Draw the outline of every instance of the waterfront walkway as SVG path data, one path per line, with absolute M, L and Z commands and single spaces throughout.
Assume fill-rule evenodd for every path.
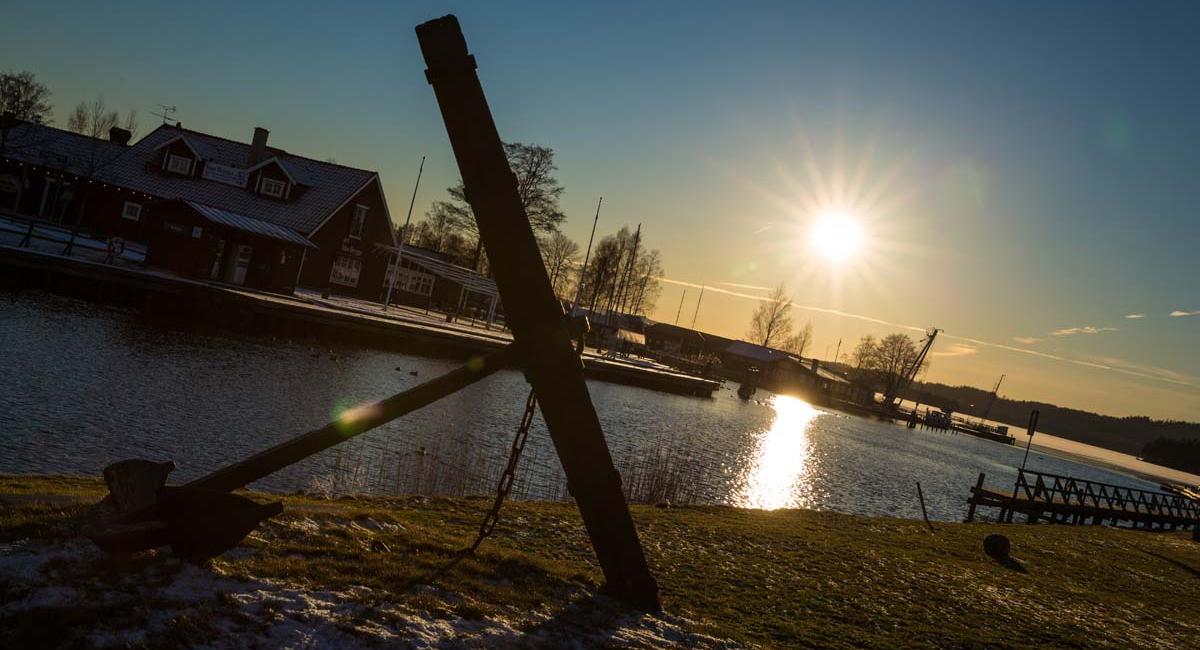
M 510 331 L 460 317 L 449 321 L 444 313 L 393 305 L 385 312 L 379 303 L 341 296 L 322 297 L 320 293 L 302 288 L 290 296 L 219 283 L 190 279 L 144 265 L 144 252 L 131 247 L 108 264 L 105 242 L 77 236 L 69 257 L 63 254 L 71 232 L 45 224 L 36 224 L 28 241 L 24 241 L 29 225 L 0 218 L 0 263 L 5 281 L 10 285 L 39 287 L 98 300 L 113 300 L 175 314 L 190 314 L 209 323 L 237 320 L 239 331 L 255 331 L 291 338 L 312 336 L 417 354 L 464 359 L 500 348 L 513 342 Z M 588 349 L 583 356 L 588 378 L 680 394 L 709 397 L 719 386 L 719 382 L 681 373 L 663 365 L 644 362 L 632 363 Z

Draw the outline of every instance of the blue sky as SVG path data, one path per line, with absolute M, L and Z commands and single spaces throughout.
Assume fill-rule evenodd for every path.
M 417 205 L 417 217 L 457 176 L 413 33 L 415 23 L 453 11 L 460 17 L 503 137 L 554 147 L 566 191 L 567 234 L 585 242 L 597 195 L 606 196 L 601 231 L 641 222 L 648 242 L 662 253 L 668 279 L 655 316 L 672 321 L 686 283 L 708 285 L 697 325 L 722 335 L 741 336 L 756 302 L 747 296 L 784 281 L 817 332 L 813 353 L 903 325 L 936 325 L 946 330 L 928 379 L 988 386 L 1007 371 L 1006 394 L 1102 411 L 1200 419 L 1200 316 L 1168 316 L 1199 309 L 1200 85 L 1196 83 L 1198 5 L 1113 3 L 838 3 L 836 8 L 803 3 L 606 3 L 594 7 L 565 3 L 321 3 L 99 4 L 60 2 L 25 6 L 0 26 L 1 66 L 34 71 L 53 91 L 60 125 L 73 103 L 102 94 L 112 108 L 138 108 L 146 132 L 158 103 L 176 104 L 185 126 L 245 140 L 255 125 L 271 129 L 271 143 L 299 153 L 379 170 L 399 221 L 422 153 L 430 156 Z M 817 197 L 837 196 L 839 175 L 857 214 L 870 242 L 861 258 L 835 270 L 814 261 L 802 240 Z M 684 314 L 692 314 L 698 289 L 688 288 Z

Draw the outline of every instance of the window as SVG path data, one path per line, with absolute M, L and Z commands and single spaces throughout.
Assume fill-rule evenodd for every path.
M 400 290 L 413 293 L 424 296 L 430 296 L 432 293 L 434 279 L 433 275 L 412 269 L 402 267 L 397 271 L 395 287 Z M 389 265 L 389 272 L 395 268 L 394 264 Z
M 286 182 L 264 177 L 261 181 L 260 186 L 260 192 L 265 195 L 277 198 L 283 198 L 286 190 Z
M 142 205 L 138 203 L 126 201 L 124 204 L 122 214 L 122 218 L 134 221 L 139 221 L 142 209 Z
M 355 205 L 354 212 L 350 227 L 350 237 L 358 239 L 361 238 L 365 227 L 365 223 L 368 211 L 368 207 L 363 205 Z
M 192 159 L 188 157 L 172 154 L 168 154 L 166 164 L 166 168 L 168 172 L 183 175 L 191 176 L 192 166 Z
M 331 269 L 330 282 L 336 284 L 352 287 L 357 287 L 362 264 L 360 259 L 358 259 L 340 255 L 336 257 Z

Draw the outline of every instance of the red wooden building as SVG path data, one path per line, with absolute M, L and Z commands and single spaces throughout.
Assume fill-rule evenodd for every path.
M 208 267 L 207 279 L 285 291 L 296 284 L 379 301 L 390 254 L 386 248 L 397 243 L 378 173 L 300 156 L 267 145 L 268 131 L 257 127 L 249 144 L 164 124 L 123 151 L 94 175 L 95 182 L 107 189 L 90 201 L 83 217 L 85 225 L 98 236 L 119 236 L 150 245 L 150 262 L 198 275 L 196 239 L 203 240 L 217 257 Z M 162 230 L 190 223 L 187 238 L 177 238 L 178 232 Z M 294 275 L 286 282 L 281 278 L 289 272 Z M 191 239 L 192 228 L 200 235 Z

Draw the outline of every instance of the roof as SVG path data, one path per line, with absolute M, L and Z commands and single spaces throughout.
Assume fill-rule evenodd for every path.
M 26 163 L 54 169 L 60 169 L 82 177 L 99 177 L 130 149 L 126 146 L 104 138 L 96 138 L 45 125 L 20 122 L 7 131 L 2 153 L 4 157 Z
M 764 362 L 771 362 L 789 359 L 793 356 L 784 352 L 743 341 L 735 341 L 725 348 L 725 353 Z
M 628 342 L 635 345 L 640 345 L 644 346 L 646 343 L 645 336 L 640 333 L 621 328 L 616 330 L 616 338 L 619 340 Z
M 167 199 L 193 201 L 238 215 L 246 215 L 311 236 L 326 220 L 378 176 L 376 172 L 311 159 L 268 146 L 263 155 L 278 162 L 305 189 L 287 202 L 262 196 L 242 188 L 203 178 L 165 175 L 147 167 L 160 147 L 181 138 L 207 162 L 245 169 L 251 145 L 165 124 L 142 138 L 101 175 L 104 181 Z
M 221 224 L 242 231 L 311 248 L 318 248 L 312 242 L 290 229 L 267 222 L 223 210 L 210 206 L 190 201 L 184 201 L 187 205 L 203 217 L 211 222 Z
M 499 296 L 495 281 L 471 269 L 452 264 L 429 254 L 427 251 L 407 245 L 401 245 L 402 259 L 416 264 L 424 268 L 430 273 L 457 283 L 474 292 L 492 296 Z M 394 246 L 387 249 L 395 251 Z
M 653 322 L 646 325 L 646 333 L 657 337 L 687 339 L 703 341 L 706 335 L 696 330 L 668 323 L 660 322 Z

